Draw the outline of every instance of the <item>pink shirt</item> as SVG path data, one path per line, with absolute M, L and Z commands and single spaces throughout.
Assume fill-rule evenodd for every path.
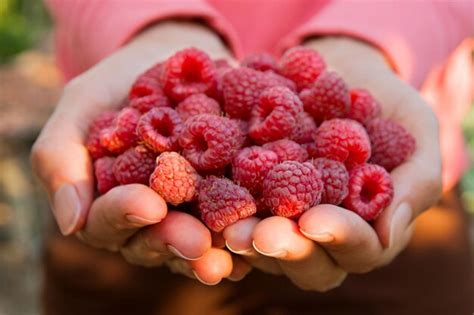
M 57 55 L 59 64 L 68 80 L 87 69 L 114 51 L 145 26 L 162 19 L 177 17 L 202 17 L 225 38 L 238 58 L 252 52 L 268 51 L 278 55 L 286 48 L 297 44 L 310 35 L 341 34 L 360 38 L 372 43 L 384 51 L 401 77 L 421 91 L 439 115 L 442 129 L 441 139 L 444 165 L 443 177 L 445 188 L 450 188 L 459 178 L 467 163 L 462 136 L 460 132 L 460 121 L 472 97 L 472 60 L 470 55 L 473 45 L 472 41 L 462 41 L 474 33 L 473 1 L 447 1 L 401 0 L 397 1 L 355 0 L 350 1 L 332 0 L 207 0 L 47 0 L 56 22 Z

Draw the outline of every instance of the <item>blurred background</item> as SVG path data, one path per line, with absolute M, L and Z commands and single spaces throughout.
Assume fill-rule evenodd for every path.
M 60 92 L 60 77 L 54 63 L 52 44 L 51 22 L 40 0 L 0 0 L 0 315 L 20 315 L 39 314 L 41 283 L 42 232 L 49 217 L 49 212 L 44 195 L 32 176 L 29 163 L 29 150 L 38 133 L 52 111 Z M 464 206 L 471 215 L 471 220 L 474 213 L 474 167 L 464 175 L 461 185 Z M 474 109 L 470 110 L 463 123 L 464 132 L 471 156 L 474 156 Z M 471 241 L 474 241 L 474 229 L 471 227 Z

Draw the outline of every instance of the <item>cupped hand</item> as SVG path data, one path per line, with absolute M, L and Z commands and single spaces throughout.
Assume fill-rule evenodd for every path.
M 384 59 L 383 55 L 376 49 L 359 41 L 346 38 L 325 38 L 309 41 L 306 45 L 319 51 L 325 58 L 330 69 L 338 72 L 346 81 L 350 87 L 360 87 L 369 90 L 382 105 L 383 116 L 394 120 L 403 126 L 416 137 L 417 147 L 415 153 L 403 164 L 391 172 L 394 184 L 394 200 L 371 225 L 354 213 L 336 206 L 321 204 L 305 212 L 297 222 L 281 217 L 272 217 L 262 220 L 255 218 L 248 218 L 229 227 L 224 231 L 227 247 L 232 251 L 243 256 L 254 266 L 267 272 L 285 275 L 299 287 L 307 290 L 326 291 L 340 285 L 348 273 L 364 273 L 389 263 L 406 247 L 412 233 L 414 219 L 427 208 L 437 201 L 441 193 L 441 166 L 438 139 L 438 124 L 433 112 L 420 96 L 417 91 L 399 79 Z

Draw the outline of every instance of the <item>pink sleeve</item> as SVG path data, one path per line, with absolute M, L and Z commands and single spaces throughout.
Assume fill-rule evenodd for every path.
M 291 35 L 296 43 L 305 37 L 320 34 L 340 34 L 353 36 L 367 41 L 377 46 L 383 50 L 403 79 L 419 87 L 433 66 L 443 62 L 462 40 L 474 33 L 474 19 L 472 18 L 473 2 L 464 0 L 458 1 L 375 1 L 371 0 L 349 1 L 336 0 L 330 2 L 312 19 Z M 288 45 L 295 44 L 289 41 Z
M 237 42 L 231 28 L 223 18 L 210 6 L 203 0 L 174 1 L 170 0 L 109 0 L 91 1 L 71 0 L 67 1 L 61 0 L 46 0 L 56 24 L 56 47 L 58 63 L 67 79 L 71 78 L 87 69 L 108 55 L 127 41 L 135 33 L 152 22 L 162 19 L 180 17 L 201 18 L 223 35 L 232 47 L 238 50 L 235 46 Z

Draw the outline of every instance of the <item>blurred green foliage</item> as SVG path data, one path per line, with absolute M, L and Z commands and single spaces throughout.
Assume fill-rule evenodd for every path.
M 465 174 L 462 180 L 462 185 L 463 191 L 462 195 L 468 211 L 474 214 L 474 167 L 471 165 L 470 169 Z M 464 134 L 468 149 L 469 155 L 471 158 L 474 157 L 474 103 L 469 112 L 466 116 L 463 121 L 463 128 Z
M 43 36 L 50 25 L 50 21 L 41 0 L 0 0 L 0 63 L 8 62 L 11 58 L 22 51 L 31 47 Z

